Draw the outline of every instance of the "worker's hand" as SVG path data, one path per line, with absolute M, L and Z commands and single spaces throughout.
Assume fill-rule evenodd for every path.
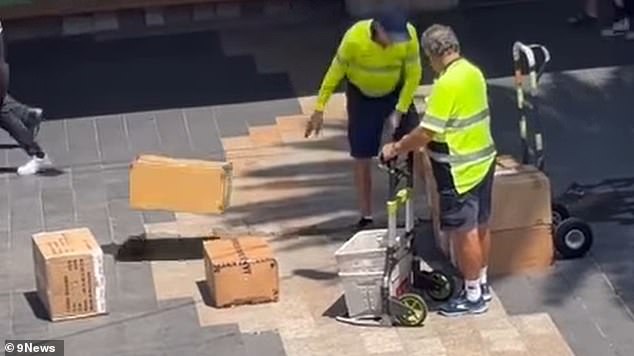
M 381 154 L 381 159 L 384 163 L 389 161 L 396 157 L 397 155 L 396 147 L 395 146 L 396 144 L 392 142 L 385 145 L 383 147 Z
M 305 134 L 305 138 L 309 138 L 313 132 L 317 137 L 322 129 L 323 124 L 324 116 L 323 112 L 315 111 L 311 116 L 307 122 L 306 127 Z

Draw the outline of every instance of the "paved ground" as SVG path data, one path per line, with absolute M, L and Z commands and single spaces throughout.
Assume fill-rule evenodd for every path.
M 199 279 L 200 266 L 193 262 L 177 266 L 144 262 L 115 263 L 113 257 L 108 258 L 111 316 L 77 323 L 51 324 L 37 318 L 31 305 L 33 282 L 29 237 L 34 232 L 78 225 L 89 226 L 104 246 L 121 243 L 129 237 L 180 222 L 192 237 L 221 222 L 163 213 L 137 213 L 127 207 L 127 163 L 140 152 L 223 159 L 228 144 L 234 150 L 241 140 L 227 137 L 245 137 L 251 127 L 275 124 L 276 116 L 299 114 L 307 104 L 295 97 L 313 93 L 346 21 L 334 17 L 329 22 L 258 30 L 205 31 L 195 34 L 136 39 L 99 39 L 84 37 L 12 43 L 10 49 L 13 92 L 19 99 L 45 107 L 53 120 L 42 127 L 41 140 L 63 172 L 53 176 L 17 179 L 10 171 L 26 157 L 3 135 L 0 165 L 6 167 L 1 187 L 6 203 L 1 205 L 0 246 L 0 334 L 27 337 L 63 337 L 78 350 L 89 342 L 97 354 L 139 355 L 153 347 L 156 352 L 198 354 L 193 348 L 207 348 L 220 354 L 251 355 L 265 344 L 276 345 L 270 355 L 281 354 L 282 336 L 289 354 L 299 345 L 287 346 L 289 325 L 253 326 L 222 314 L 203 312 L 195 291 L 168 288 L 180 272 Z M 588 259 L 558 263 L 552 272 L 544 276 L 507 278 L 493 284 L 507 313 L 521 315 L 547 312 L 577 355 L 634 355 L 633 287 L 631 177 L 634 173 L 627 163 L 634 127 L 627 116 L 634 78 L 634 48 L 630 42 L 600 40 L 596 32 L 568 30 L 562 22 L 569 10 L 563 4 L 536 3 L 434 15 L 418 22 L 445 21 L 454 25 L 463 39 L 465 52 L 483 66 L 490 77 L 505 77 L 511 72 L 510 47 L 514 40 L 543 41 L 554 54 L 553 71 L 601 67 L 593 70 L 559 72 L 545 78 L 544 128 L 547 133 L 548 167 L 556 192 L 562 192 L 569 183 L 597 184 L 589 198 L 576 205 L 578 212 L 592 222 L 597 242 Z M 352 209 L 345 205 L 335 209 L 324 197 L 324 188 L 347 187 L 349 176 L 333 174 L 347 167 L 341 139 L 301 145 L 313 157 L 335 152 L 328 163 L 312 163 L 308 158 L 258 171 L 255 178 L 279 181 L 264 186 L 275 193 L 266 202 L 236 207 L 223 223 L 260 230 L 275 229 L 280 220 L 290 227 L 310 217 L 326 231 L 347 221 Z M 496 139 L 504 153 L 517 153 L 516 119 L 509 79 L 490 80 Z M 289 198 L 284 178 L 299 172 L 321 178 L 319 188 L 291 185 L 305 196 Z M 311 266 L 322 274 L 296 268 L 303 259 L 279 252 L 298 272 L 323 278 L 334 271 Z M 416 337 L 400 335 L 390 352 L 398 352 Z M 451 341 L 441 337 L 429 343 L 440 343 L 449 354 Z M 248 179 L 243 179 L 242 195 L 254 194 Z M 308 304 L 310 316 L 325 306 Z M 292 204 L 304 205 L 302 209 L 283 209 Z M 257 157 L 244 164 L 257 167 Z M 517 20 L 540 18 L 539 28 L 534 21 Z M 156 276 L 166 276 L 167 286 Z M 427 344 L 416 349 L 434 349 Z M 155 340 L 163 340 L 159 349 Z

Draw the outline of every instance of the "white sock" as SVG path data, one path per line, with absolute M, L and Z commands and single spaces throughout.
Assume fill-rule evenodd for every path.
M 365 215 L 367 216 L 363 216 L 362 218 L 368 220 L 373 220 L 373 219 L 372 215 Z
M 470 281 L 469 280 L 465 281 L 466 289 L 466 296 L 469 301 L 474 302 L 478 301 L 481 297 L 481 289 L 480 280 L 479 279 Z
M 488 283 L 487 278 L 487 273 L 488 267 L 483 267 L 480 271 L 480 283 L 482 284 L 486 284 Z

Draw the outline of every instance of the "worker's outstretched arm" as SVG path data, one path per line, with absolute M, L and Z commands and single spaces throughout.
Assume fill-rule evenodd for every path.
M 323 112 L 328 101 L 346 74 L 348 69 L 349 64 L 352 59 L 352 51 L 348 33 L 346 33 L 343 38 L 326 74 L 322 82 L 319 92 L 316 105 L 316 111 Z
M 416 30 L 412 25 L 408 24 L 408 28 L 411 38 L 407 45 L 407 53 L 404 64 L 404 84 L 401 90 L 396 110 L 401 113 L 406 113 L 413 102 L 414 95 L 420 83 L 422 76 L 422 67 L 420 57 L 420 49 L 418 37 Z

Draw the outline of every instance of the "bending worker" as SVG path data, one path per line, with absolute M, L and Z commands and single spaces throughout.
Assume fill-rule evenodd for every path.
M 441 314 L 449 316 L 484 313 L 488 308 L 488 303 L 491 299 L 487 282 L 487 269 L 490 241 L 489 223 L 491 210 L 491 197 L 495 166 L 496 148 L 490 129 L 490 120 L 486 81 L 481 71 L 474 65 L 460 55 L 460 47 L 457 37 L 450 27 L 433 25 L 423 33 L 421 41 L 423 50 L 430 60 L 432 68 L 440 74 L 433 86 L 420 126 L 397 142 L 388 144 L 383 147 L 384 160 L 425 146 L 430 157 L 440 199 L 441 228 L 452 239 L 460 270 L 465 281 L 465 291 L 440 308 Z
M 395 138 L 399 138 L 418 125 L 418 117 L 413 102 L 414 94 L 420 82 L 422 72 L 418 37 L 415 28 L 408 22 L 404 13 L 395 8 L 386 8 L 378 18 L 360 21 L 355 24 L 345 33 L 334 58 L 324 78 L 318 95 L 316 109 L 307 124 L 305 137 L 309 137 L 312 133 L 319 134 L 323 124 L 323 111 L 330 97 L 343 79 L 347 79 L 346 93 L 348 120 L 348 139 L 351 155 L 354 160 L 354 175 L 361 217 L 357 225 L 360 230 L 373 223 L 372 204 L 371 159 L 377 156 L 380 148 L 385 121 L 389 121 Z

